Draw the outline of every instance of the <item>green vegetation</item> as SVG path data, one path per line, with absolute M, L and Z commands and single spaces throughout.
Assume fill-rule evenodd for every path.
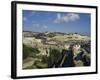
M 46 35 L 51 38 L 57 35 L 54 33 L 50 33 Z
M 23 59 L 27 59 L 25 58 L 33 56 L 31 57 L 33 57 L 37 54 L 41 52 L 37 49 L 39 48 L 35 48 L 29 47 L 25 45 L 23 45 Z
M 90 41 L 89 43 L 87 38 L 88 45 L 86 42 L 87 41 L 82 41 L 82 39 L 86 37 L 79 36 L 77 33 L 72 33 L 66 34 L 68 33 L 52 32 L 44 32 L 42 33 L 30 33 L 24 34 L 27 36 L 23 36 L 23 64 L 23 69 L 39 69 L 55 67 L 59 67 L 60 63 L 63 61 L 63 63 L 61 64 L 67 64 L 67 62 L 67 61 L 70 62 L 71 60 L 69 52 L 70 49 L 73 50 L 72 46 L 76 45 L 78 44 L 83 46 L 79 49 L 80 50 L 74 50 L 74 52 L 76 51 L 76 53 L 74 54 L 78 55 L 74 57 L 76 57 L 74 61 L 75 65 L 78 66 L 89 66 L 91 62 L 90 60 L 91 54 L 90 49 L 91 49 L 90 45 Z M 65 46 L 67 46 L 67 45 L 71 47 L 67 49 Z M 63 59 L 65 55 L 67 54 L 67 57 L 63 60 Z M 83 51 L 82 56 L 81 54 L 79 56 L 79 53 L 81 53 L 81 51 Z M 66 50 L 68 50 L 68 55 L 66 52 L 67 52 Z M 78 35 L 73 35 L 73 34 L 77 34 Z M 68 62 L 68 64 L 69 66 L 70 64 Z M 60 67 L 64 67 L 66 66 L 62 66 Z M 65 51 L 64 53 L 63 50 L 65 50 Z M 71 51 L 70 53 L 72 53 Z M 73 58 L 72 59 L 73 61 Z
M 62 55 L 59 49 L 50 49 L 50 54 L 48 62 L 49 61 L 48 63 L 52 65 L 54 63 L 56 63 L 61 59 Z

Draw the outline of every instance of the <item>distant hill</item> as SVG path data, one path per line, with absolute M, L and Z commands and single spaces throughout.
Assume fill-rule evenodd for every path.
M 47 39 L 49 38 L 50 40 L 54 40 L 62 42 L 65 41 L 75 40 L 88 41 L 90 40 L 90 37 L 86 35 L 77 33 L 69 33 L 55 32 L 40 32 L 42 33 L 38 32 L 32 32 L 24 31 L 23 33 L 23 37 L 34 37 L 38 39 L 48 38 Z

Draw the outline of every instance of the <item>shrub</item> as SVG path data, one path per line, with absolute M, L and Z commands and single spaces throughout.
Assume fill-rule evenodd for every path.
M 36 54 L 41 52 L 36 48 L 34 48 L 24 45 L 23 43 L 23 59 L 28 58 L 26 57 L 32 56 L 32 57 Z

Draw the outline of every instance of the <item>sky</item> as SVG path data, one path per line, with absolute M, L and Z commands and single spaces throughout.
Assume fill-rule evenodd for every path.
M 23 10 L 23 19 L 22 17 L 23 21 L 22 19 L 23 25 L 23 31 L 27 31 L 40 32 L 47 32 L 45 31 L 52 32 L 60 32 L 73 33 L 75 32 L 80 33 L 84 33 L 89 35 L 90 33 L 90 25 L 91 27 L 90 22 L 91 18 L 89 13 L 81 13 L 65 12 L 59 12 L 43 11 L 39 11 L 27 10 Z

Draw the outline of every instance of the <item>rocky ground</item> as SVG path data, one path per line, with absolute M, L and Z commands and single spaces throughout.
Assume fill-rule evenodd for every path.
M 85 35 L 81 35 L 77 33 L 59 33 L 55 32 L 49 33 L 51 32 L 47 33 L 49 32 L 42 33 L 32 32 L 23 32 L 23 69 L 30 69 L 41 68 L 58 67 L 65 67 L 70 66 L 68 67 L 83 66 L 89 66 L 90 64 L 90 54 L 91 56 L 90 47 L 90 37 Z M 67 53 L 70 49 L 72 52 Z M 62 52 L 65 51 L 64 53 Z M 73 55 L 70 55 L 71 54 Z M 64 57 L 65 56 L 67 57 Z M 69 62 L 71 63 L 68 63 Z

